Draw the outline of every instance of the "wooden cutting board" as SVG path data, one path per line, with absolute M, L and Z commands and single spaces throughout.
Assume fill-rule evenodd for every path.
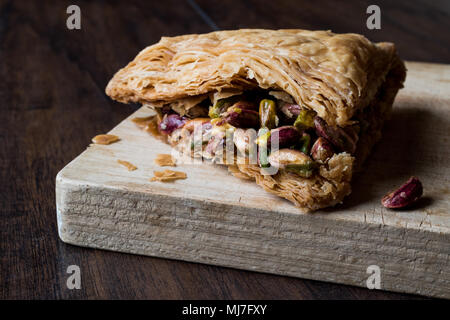
M 154 171 L 165 169 L 153 164 L 157 153 L 171 153 L 170 147 L 137 128 L 130 118 L 147 115 L 149 110 L 142 108 L 110 131 L 121 138 L 119 142 L 109 145 L 92 145 L 58 173 L 56 180 L 56 195 L 59 235 L 64 242 L 82 246 L 203 263 L 366 287 L 367 282 L 376 283 L 377 271 L 368 267 L 372 265 L 379 266 L 380 289 L 440 297 L 450 298 L 450 65 L 407 63 L 408 73 L 405 87 L 397 97 L 392 118 L 386 125 L 382 141 L 376 146 L 363 172 L 354 178 L 353 192 L 340 206 L 311 214 L 303 214 L 289 202 L 268 193 L 252 182 L 241 180 L 230 175 L 223 166 L 210 164 L 181 164 L 175 169 L 187 173 L 188 178 L 170 183 L 148 182 Z M 418 176 L 424 184 L 424 197 L 412 210 L 394 211 L 383 208 L 379 202 L 383 195 L 408 179 L 412 175 Z M 138 169 L 130 172 L 116 162 L 120 159 L 133 163 Z

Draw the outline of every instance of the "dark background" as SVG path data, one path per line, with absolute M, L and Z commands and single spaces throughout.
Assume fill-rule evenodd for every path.
M 450 64 L 450 1 L 255 1 L 211 1 L 205 0 L 185 1 L 50 1 L 0 0 L 0 220 L 0 299 L 100 298 L 153 299 L 399 299 L 419 297 L 353 287 L 162 259 L 81 248 L 61 243 L 57 234 L 54 187 L 56 173 L 86 148 L 94 135 L 108 131 L 135 110 L 137 106 L 127 106 L 112 101 L 103 93 L 108 80 L 143 48 L 158 41 L 161 36 L 208 32 L 216 29 L 232 29 L 248 27 L 330 29 L 336 32 L 360 32 L 372 41 L 395 41 L 402 59 Z M 67 278 L 66 269 L 71 263 L 81 266 L 82 290 L 67 290 L 65 283 Z M 81 30 L 67 30 L 66 25 L 66 8 L 71 4 L 79 5 L 82 13 Z M 367 30 L 366 25 L 366 7 L 377 3 L 381 8 L 381 30 Z

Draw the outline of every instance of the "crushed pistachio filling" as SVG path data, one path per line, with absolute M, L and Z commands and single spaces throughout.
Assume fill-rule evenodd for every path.
M 232 141 L 235 147 L 234 153 L 248 155 L 255 151 L 256 164 L 262 168 L 274 167 L 308 178 L 312 176 L 319 165 L 324 164 L 336 153 L 342 152 L 355 153 L 358 137 L 358 126 L 349 126 L 345 128 L 330 126 L 312 110 L 296 103 L 292 97 L 281 91 L 254 90 L 256 91 L 240 92 L 221 99 L 212 99 L 213 95 L 200 102 L 196 107 L 201 106 L 195 116 L 191 116 L 187 113 L 181 115 L 167 105 L 159 110 L 159 118 L 158 129 L 161 134 L 169 136 L 169 140 L 181 145 L 186 144 L 185 149 L 192 154 L 196 150 L 195 156 L 200 155 L 210 159 L 223 157 L 225 142 Z M 201 138 L 197 143 L 191 138 L 201 133 Z M 201 129 L 193 129 L 195 124 Z M 253 134 L 248 134 L 249 130 L 253 130 Z M 209 108 L 204 107 L 209 103 Z

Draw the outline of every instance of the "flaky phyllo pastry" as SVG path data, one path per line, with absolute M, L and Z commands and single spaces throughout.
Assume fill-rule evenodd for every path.
M 337 34 L 327 31 L 283 30 L 238 30 L 164 38 L 140 52 L 134 60 L 116 73 L 105 90 L 111 98 L 123 102 L 139 102 L 155 110 L 157 115 L 146 123 L 147 129 L 180 150 L 188 150 L 193 157 L 200 156 L 226 164 L 233 175 L 245 179 L 252 179 L 266 190 L 291 201 L 297 206 L 308 211 L 335 205 L 351 192 L 350 182 L 354 171 L 358 169 L 366 158 L 375 142 L 380 139 L 383 122 L 389 116 L 396 93 L 402 86 L 406 73 L 404 65 L 397 55 L 392 43 L 373 43 L 358 34 Z

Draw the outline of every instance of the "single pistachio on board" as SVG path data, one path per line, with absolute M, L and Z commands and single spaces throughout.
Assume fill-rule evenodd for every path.
M 326 139 L 327 140 L 340 151 L 344 151 L 348 152 L 352 154 L 356 151 L 356 144 L 358 139 L 358 135 L 356 133 L 352 134 L 347 133 L 345 130 L 339 127 L 334 127 L 330 126 L 320 117 L 316 116 L 314 119 L 314 122 L 317 135 Z
M 322 162 L 323 163 L 333 156 L 334 152 L 332 147 L 330 143 L 324 138 L 323 137 L 319 137 L 315 142 L 312 147 L 311 150 L 311 154 L 312 158 L 316 161 Z
M 289 149 L 281 149 L 271 153 L 268 158 L 270 165 L 277 167 L 283 170 L 295 173 L 303 177 L 308 178 L 312 176 L 315 168 L 316 168 L 316 163 L 308 156 L 302 152 L 297 150 Z
M 238 107 L 230 107 L 224 115 L 224 120 L 231 125 L 237 128 L 255 128 L 259 127 L 259 116 L 258 112 L 251 110 L 246 109 L 242 109 Z
M 266 127 L 270 129 L 272 129 L 276 127 L 278 123 L 277 113 L 276 108 L 276 104 L 274 100 L 268 99 L 262 99 L 259 106 L 259 111 L 260 123 L 261 127 Z
M 167 115 L 166 113 L 163 118 L 158 127 L 160 132 L 161 132 L 165 134 L 170 134 L 175 130 L 184 126 L 187 120 L 185 118 L 181 117 L 177 114 L 173 114 Z
M 405 183 L 396 190 L 392 191 L 383 197 L 381 201 L 382 205 L 387 208 L 394 209 L 403 208 L 409 206 L 418 200 L 422 196 L 423 192 L 423 187 L 421 181 L 417 178 L 413 176 Z
M 305 109 L 301 109 L 294 123 L 294 125 L 297 129 L 301 130 L 305 130 L 310 128 L 314 128 L 314 118 L 316 115 L 315 111 Z

